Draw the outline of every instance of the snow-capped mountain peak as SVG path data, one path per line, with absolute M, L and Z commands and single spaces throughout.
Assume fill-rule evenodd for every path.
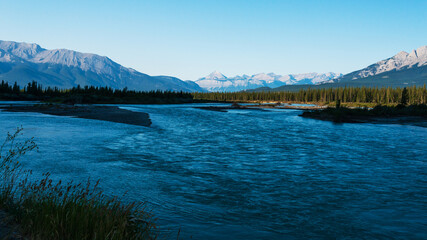
M 209 91 L 221 91 L 230 92 L 239 91 L 263 87 L 269 87 L 273 88 L 285 85 L 304 84 L 317 84 L 324 81 L 328 81 L 337 77 L 339 77 L 343 74 L 331 73 L 325 73 L 321 74 L 317 73 L 295 74 L 283 75 L 277 75 L 273 73 L 260 73 L 249 76 L 245 74 L 240 76 L 240 75 L 230 78 L 225 77 L 224 75 L 216 71 L 209 75 L 194 81 L 201 87 Z
M 275 80 L 276 75 L 273 73 L 266 74 L 264 73 L 258 73 L 260 74 L 256 74 L 251 77 L 254 81 L 255 80 L 261 81 L 262 80 L 270 82 Z
M 201 79 L 219 80 L 226 80 L 227 78 L 227 77 L 218 71 L 215 71 L 211 73 L 207 76 Z

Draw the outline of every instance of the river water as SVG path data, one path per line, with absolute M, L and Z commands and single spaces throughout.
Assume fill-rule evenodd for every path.
M 299 117 L 300 110 L 232 110 L 228 112 L 217 112 L 192 108 L 203 104 L 182 105 L 122 105 L 121 108 L 149 113 L 153 123 L 152 127 L 142 127 L 102 121 L 45 115 L 36 113 L 14 113 L 0 112 L 0 136 L 20 125 L 24 128 L 25 137 L 34 137 L 40 151 L 29 154 L 25 161 L 25 167 L 33 169 L 35 175 L 48 171 L 56 178 L 67 180 L 101 179 L 101 187 L 109 194 L 121 195 L 126 192 L 126 200 L 139 200 L 147 202 L 147 206 L 158 218 L 157 222 L 163 235 L 175 239 L 180 228 L 180 239 L 344 239 L 365 238 L 388 239 L 427 239 L 427 129 L 413 126 L 368 124 L 338 124 Z

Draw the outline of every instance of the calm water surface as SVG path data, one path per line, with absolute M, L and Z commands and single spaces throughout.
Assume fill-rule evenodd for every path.
M 25 128 L 25 137 L 34 136 L 39 146 L 39 152 L 33 152 L 25 163 L 26 167 L 34 169 L 36 175 L 49 170 L 55 178 L 70 179 L 101 179 L 103 188 L 108 193 L 120 195 L 127 192 L 127 200 L 145 200 L 158 218 L 158 224 L 164 232 L 172 232 L 170 237 L 175 239 L 180 227 L 182 239 L 332 239 L 374 238 L 379 239 L 427 239 L 427 128 L 397 125 L 340 124 L 301 118 L 299 110 L 268 110 L 264 111 L 234 110 L 226 113 L 194 109 L 192 105 L 126 105 L 122 108 L 149 113 L 153 123 L 152 127 L 141 127 L 109 122 L 46 115 L 35 113 L 12 113 L 0 112 L 0 133 L 2 137 L 7 132 L 21 125 Z

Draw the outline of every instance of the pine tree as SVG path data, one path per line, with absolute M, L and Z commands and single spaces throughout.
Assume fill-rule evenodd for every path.
M 407 88 L 405 87 L 402 92 L 402 95 L 400 103 L 403 105 L 407 105 L 409 97 Z

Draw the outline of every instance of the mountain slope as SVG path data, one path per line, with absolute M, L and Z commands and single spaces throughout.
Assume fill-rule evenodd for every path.
M 409 53 L 402 51 L 390 58 L 380 61 L 365 68 L 357 71 L 352 72 L 334 80 L 334 82 L 353 82 L 351 81 L 367 78 L 371 80 L 388 79 L 397 80 L 396 78 L 397 74 L 402 83 L 410 82 L 412 78 L 423 78 L 423 72 L 422 68 L 427 65 L 427 46 L 423 46 Z
M 341 76 L 341 74 L 331 73 L 327 73 L 321 74 L 315 73 L 282 75 L 277 75 L 273 73 L 266 74 L 264 73 L 256 74 L 251 76 L 247 75 L 237 76 L 230 78 L 228 78 L 220 72 L 216 71 L 207 76 L 199 79 L 195 82 L 200 86 L 205 89 L 209 91 L 220 91 L 231 92 L 257 88 L 262 87 L 267 87 L 271 88 L 278 87 L 285 85 L 304 84 L 316 84 L 320 82 L 327 81 L 335 78 Z
M 36 44 L 20 43 L 8 41 L 0 41 L 0 80 L 4 80 L 10 82 L 17 82 L 22 86 L 33 80 L 45 86 L 55 86 L 61 88 L 68 88 L 79 85 L 83 86 L 87 85 L 96 86 L 107 86 L 118 89 L 126 87 L 129 89 L 146 91 L 151 90 L 198 91 L 204 91 L 197 85 L 186 82 L 174 77 L 162 76 L 150 76 L 129 68 L 124 67 L 106 57 L 94 54 L 82 53 L 65 49 L 47 50 L 42 48 Z

